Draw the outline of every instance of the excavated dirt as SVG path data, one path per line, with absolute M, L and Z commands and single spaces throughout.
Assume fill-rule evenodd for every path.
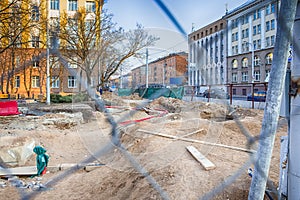
M 107 104 L 121 107 L 110 108 L 107 113 L 92 111 L 92 120 L 87 121 L 83 120 L 82 113 L 55 113 L 39 116 L 26 116 L 0 117 L 0 132 L 1 148 L 12 148 L 33 140 L 36 145 L 41 145 L 45 147 L 50 158 L 49 166 L 70 163 L 92 162 L 102 164 L 92 170 L 76 169 L 71 171 L 65 170 L 45 174 L 39 182 L 47 187 L 39 189 L 12 187 L 7 177 L 2 177 L 0 181 L 0 193 L 1 199 L 64 199 L 177 199 L 198 199 L 202 197 L 208 199 L 247 199 L 251 178 L 247 173 L 248 167 L 254 168 L 251 164 L 242 167 L 250 159 L 251 153 L 246 151 L 256 149 L 257 142 L 249 146 L 250 136 L 259 136 L 263 115 L 263 110 L 244 109 L 239 107 L 231 108 L 225 105 L 203 102 L 186 102 L 176 99 L 162 97 L 147 103 L 137 98 L 131 97 L 124 99 L 109 93 L 102 96 Z M 270 182 L 269 189 L 276 189 L 279 179 L 280 137 L 287 134 L 287 123 L 280 117 L 269 176 Z M 193 146 L 215 164 L 216 168 L 208 171 L 203 168 L 191 155 L 185 148 L 191 145 Z M 16 166 L 35 166 L 35 156 L 31 155 L 23 163 L 19 162 Z M 112 132 L 112 127 L 109 122 L 111 118 L 118 121 L 117 132 Z M 16 177 L 26 183 L 38 180 L 28 177 Z M 121 146 L 116 139 L 111 140 L 111 135 L 120 134 Z M 14 141 L 5 143 L 2 141 Z M 222 147 L 218 144 L 227 145 Z

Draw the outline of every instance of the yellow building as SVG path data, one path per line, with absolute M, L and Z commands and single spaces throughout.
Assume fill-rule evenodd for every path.
M 8 94 L 12 97 L 21 98 L 41 98 L 46 96 L 47 65 L 49 68 L 49 76 L 51 88 L 51 93 L 70 93 L 82 91 L 85 87 L 85 76 L 78 64 L 76 56 L 71 57 L 67 57 L 66 51 L 75 50 L 68 47 L 58 35 L 61 29 L 68 26 L 67 23 L 79 10 L 86 13 L 85 20 L 92 20 L 97 21 L 97 30 L 101 27 L 99 19 L 104 0 L 96 1 L 90 0 L 20 0 L 4 10 L 0 15 L 1 20 L 0 27 L 0 94 Z M 97 72 L 92 72 L 91 82 L 93 86 L 98 83 Z M 3 0 L 0 4 L 1 9 L 9 5 L 10 0 Z M 100 30 L 96 32 L 95 39 L 99 39 Z

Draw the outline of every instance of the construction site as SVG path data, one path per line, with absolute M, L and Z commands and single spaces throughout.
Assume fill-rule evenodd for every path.
M 201 101 L 197 102 L 161 97 L 150 101 L 134 95 L 127 97 L 120 97 L 113 93 L 107 91 L 102 97 L 105 107 L 103 111 L 96 110 L 95 101 L 77 103 L 44 105 L 40 103 L 27 103 L 19 104 L 20 114 L 1 117 L 0 129 L 1 137 L 1 150 L 0 154 L 2 166 L 1 170 L 0 193 L 1 199 L 140 199 L 247 199 L 251 181 L 250 171 L 254 169 L 252 162 L 259 141 L 256 136 L 260 134 L 264 110 L 246 109 L 236 106 L 229 106 L 226 100 L 221 104 Z M 266 192 L 274 199 L 279 185 L 280 167 L 280 137 L 287 135 L 287 122 L 285 118 L 279 118 L 278 125 Z M 31 149 L 38 145 L 43 146 L 47 151 L 49 158 L 46 175 L 32 177 L 36 172 L 36 156 Z

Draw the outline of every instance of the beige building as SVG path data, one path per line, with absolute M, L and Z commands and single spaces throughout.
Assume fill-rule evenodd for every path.
M 187 80 L 187 60 L 188 54 L 184 52 L 174 53 L 170 54 L 166 57 L 160 58 L 148 64 L 148 86 L 163 86 L 182 85 L 186 84 Z M 147 65 L 142 65 L 132 70 L 132 88 L 141 87 L 145 87 L 147 82 Z
M 227 60 L 227 84 L 245 84 L 244 86 L 237 87 L 233 87 L 233 95 L 248 95 L 251 91 L 251 85 L 246 85 L 246 83 L 264 83 L 269 75 L 273 57 L 274 43 L 275 45 L 276 27 L 279 4 L 280 4 L 278 0 L 251 0 L 227 13 L 223 18 L 227 20 L 227 47 L 228 51 Z M 258 87 L 253 90 L 262 90 L 266 88 Z

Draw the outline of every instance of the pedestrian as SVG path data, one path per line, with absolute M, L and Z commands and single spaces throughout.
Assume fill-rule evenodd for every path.
M 33 152 L 37 154 L 36 159 L 37 170 L 37 174 L 33 176 L 40 176 L 45 174 L 47 170 L 48 160 L 49 162 L 49 157 L 46 153 L 46 149 L 44 149 L 44 148 L 40 146 L 36 146 L 35 148 L 34 146 Z
M 99 90 L 100 95 L 104 94 L 103 93 L 103 90 L 101 86 L 100 85 Z

